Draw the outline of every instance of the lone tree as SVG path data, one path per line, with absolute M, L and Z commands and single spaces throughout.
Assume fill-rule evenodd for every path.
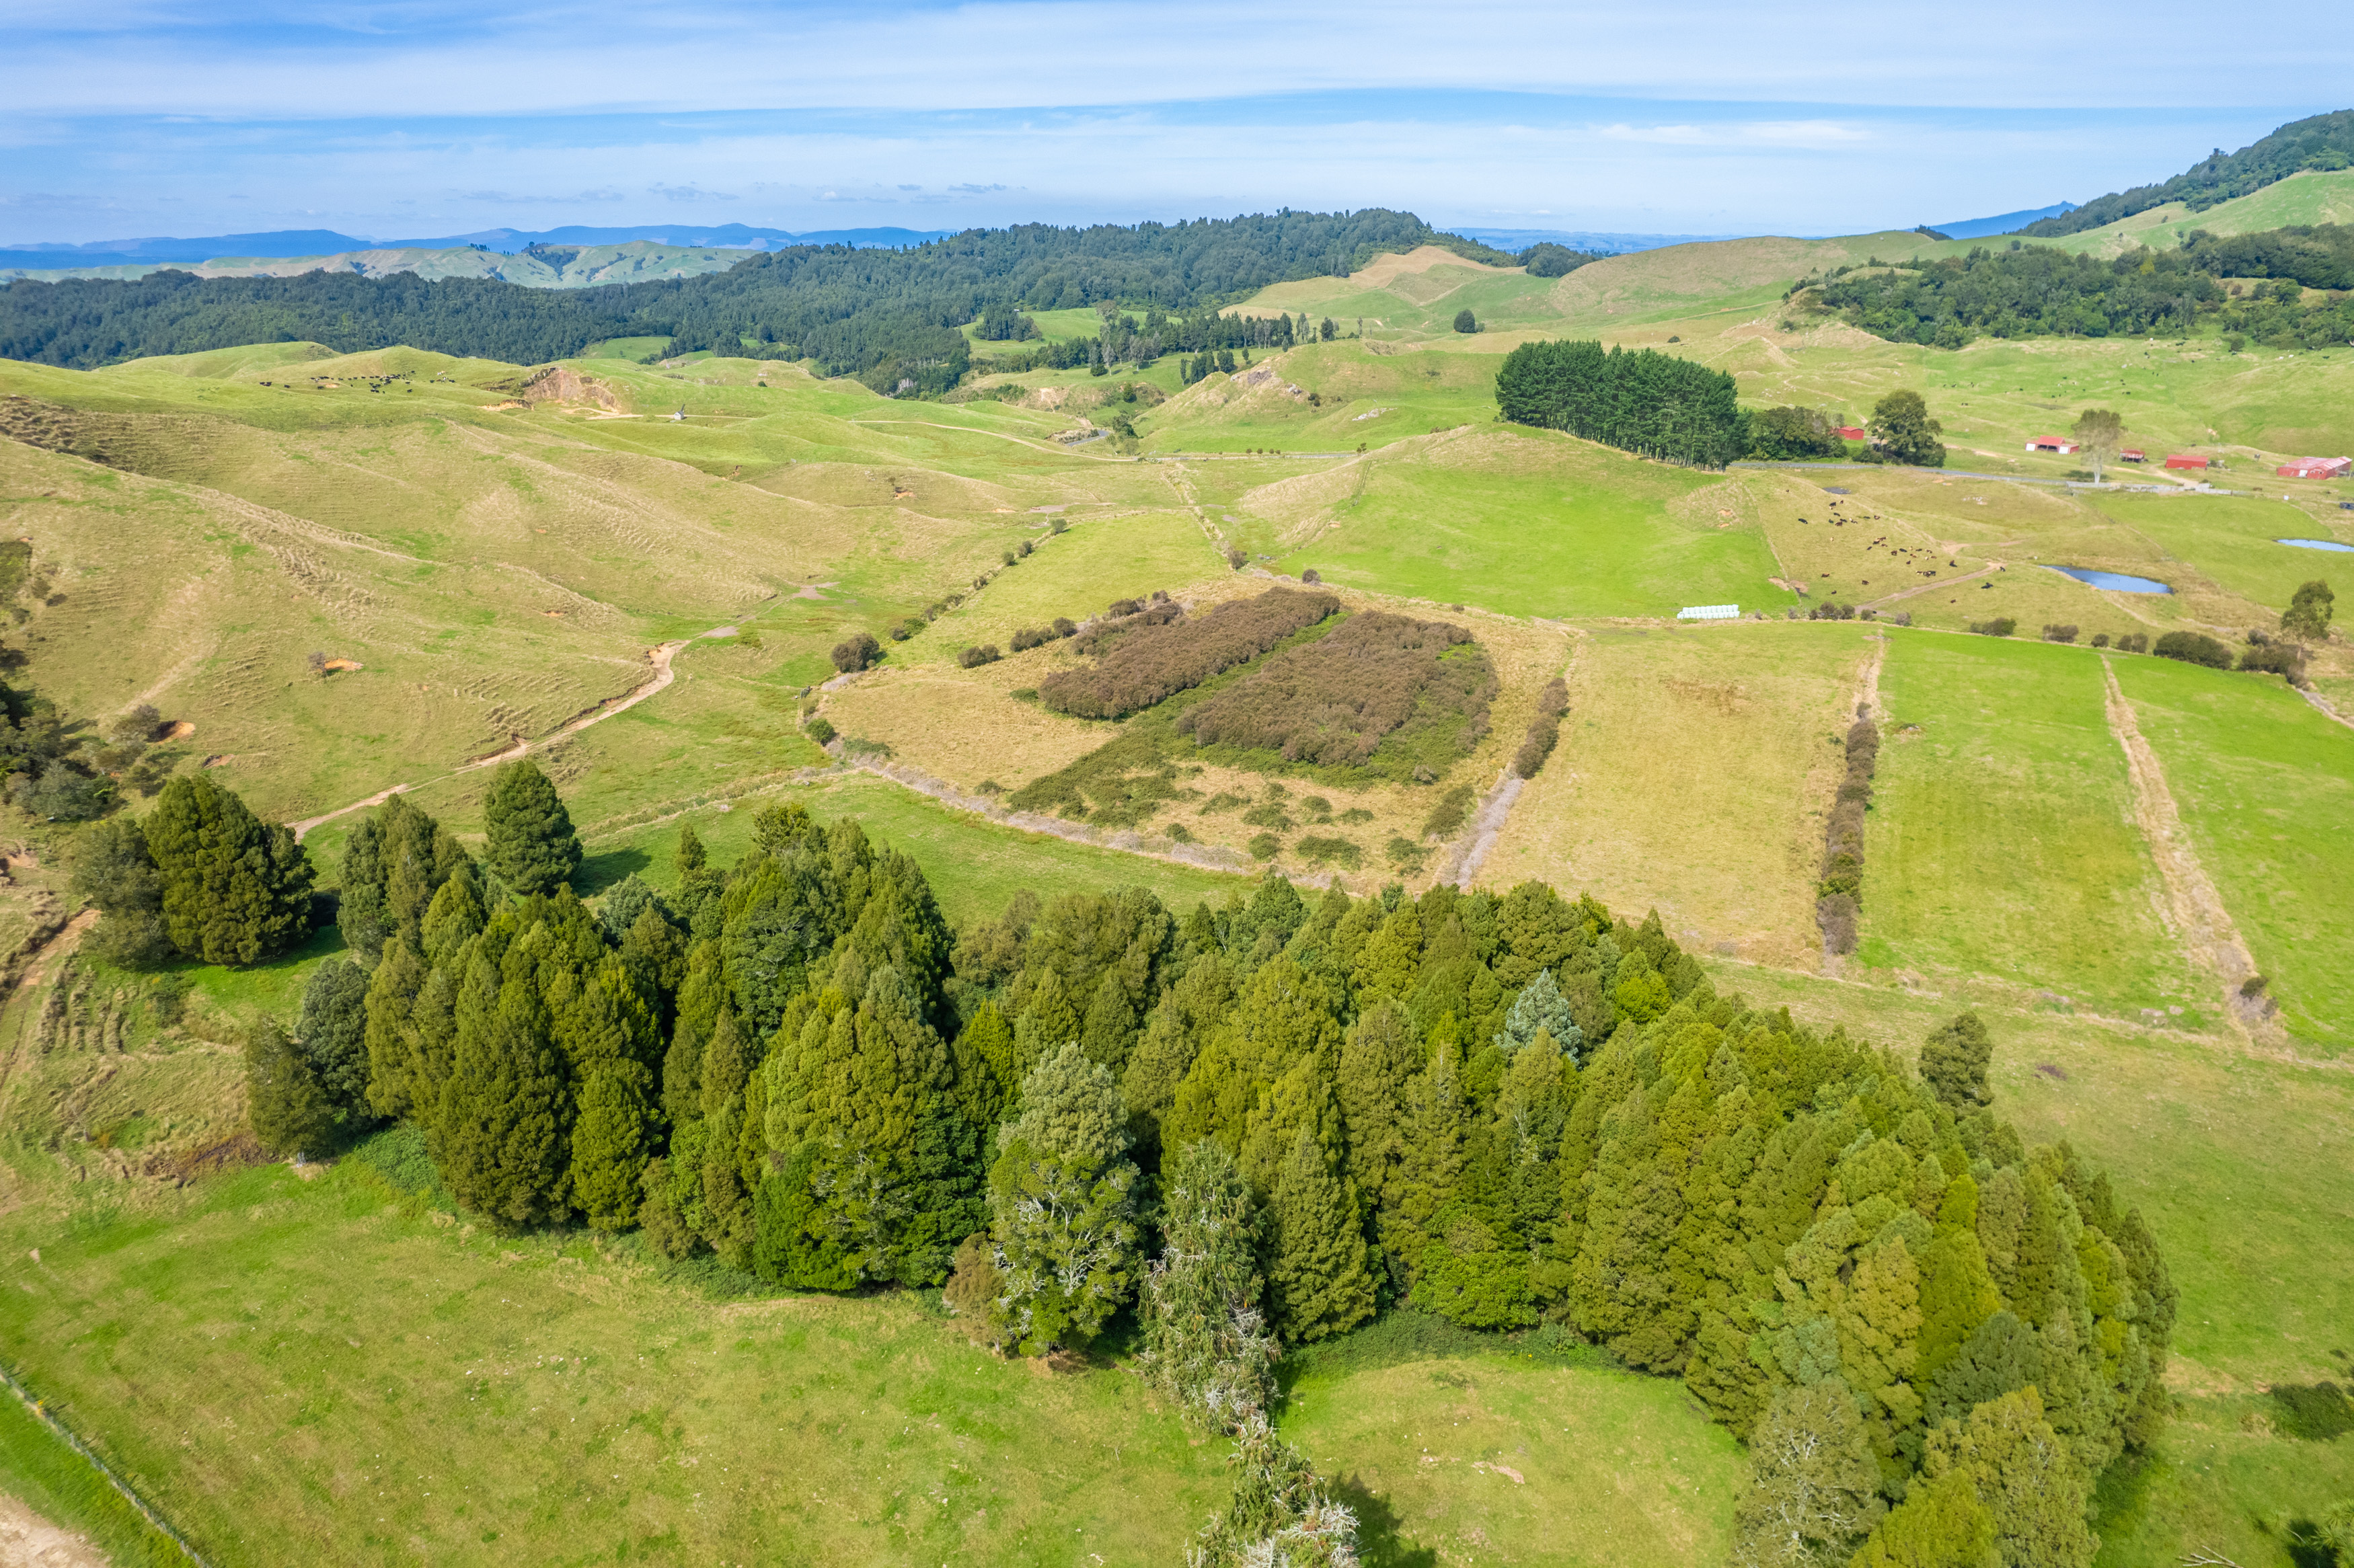
M 486 801 L 487 862 L 493 874 L 512 891 L 523 895 L 546 894 L 567 884 L 584 856 L 567 811 L 549 779 L 534 763 L 522 759 L 502 768 Z
M 1920 1056 L 1920 1074 L 1925 1084 L 1958 1114 L 1989 1103 L 1992 1098 L 1986 1081 L 1991 1055 L 1991 1041 L 1984 1023 L 1974 1012 L 1964 1012 L 1931 1033 L 1925 1040 Z
M 2325 641 L 2334 612 L 2334 596 L 2326 580 L 2315 579 L 2301 585 L 2293 597 L 2290 606 L 2281 618 L 2281 630 L 2288 635 L 2306 641 Z
M 860 631 L 834 646 L 831 652 L 832 662 L 838 672 L 847 673 L 865 670 L 881 656 L 881 645 L 871 633 Z
M 2122 443 L 2124 433 L 2122 415 L 2109 409 L 2086 409 L 2081 413 L 2073 429 L 2081 450 L 2092 460 L 2094 482 L 2100 483 L 2105 464 L 2114 459 Z
M 180 955 L 209 963 L 242 965 L 284 952 L 309 932 L 313 869 L 289 827 L 260 822 L 236 794 L 199 776 L 174 778 L 144 824 L 147 843 L 160 885 L 160 914 L 165 938 Z
M 1936 438 L 1943 432 L 1941 423 L 1930 418 L 1921 394 L 1908 389 L 1889 393 L 1876 404 L 1868 427 L 1877 444 L 1878 461 L 1935 468 L 1946 465 L 1946 450 Z
M 1453 322 L 1453 330 L 1459 334 L 1474 334 L 1479 329 L 1475 314 L 1469 307 L 1458 311 Z

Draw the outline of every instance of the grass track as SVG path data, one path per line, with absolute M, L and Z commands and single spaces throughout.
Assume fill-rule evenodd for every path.
M 2297 694 L 2271 678 L 2218 673 L 2153 658 L 2113 660 L 2121 687 L 2160 763 L 2184 823 L 2261 970 L 2270 978 L 2290 1033 L 2334 1055 L 2354 1047 L 2354 733 L 2313 710 Z
M 2197 1028 L 2214 1004 L 2157 912 L 2163 886 L 2136 825 L 2124 755 L 2106 725 L 2101 657 L 2091 651 L 1975 637 L 1899 632 L 1891 637 L 1880 687 L 1885 720 L 1867 844 L 1862 959 L 1868 964 L 2047 987 L 2110 1012 L 2189 1005 L 2186 1025 Z

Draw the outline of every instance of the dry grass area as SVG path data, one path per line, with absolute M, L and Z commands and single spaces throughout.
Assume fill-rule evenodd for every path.
M 1682 631 L 1594 631 L 1579 639 L 1568 678 L 1571 704 L 1554 755 L 1522 794 L 1479 880 L 1500 889 L 1531 879 L 1592 893 L 1634 917 L 1656 906 L 1671 935 L 1704 952 L 1712 946 L 1760 961 L 1811 969 L 1819 961 L 1812 904 L 1822 823 L 1844 761 L 1837 742 L 1851 717 L 1861 675 L 1875 647 L 1870 629 L 1854 623 L 1743 624 Z
M 1341 838 L 1358 848 L 1359 865 L 1342 872 L 1343 885 L 1367 892 L 1394 875 L 1384 853 L 1394 836 L 1420 843 L 1425 819 L 1438 798 L 1462 785 L 1483 792 L 1498 777 L 1534 712 L 1535 694 L 1563 666 L 1569 637 L 1561 630 L 1473 610 L 1443 616 L 1467 627 L 1494 663 L 1500 690 L 1490 705 L 1490 731 L 1436 784 L 1343 786 L 1211 764 L 1183 765 L 1185 798 L 1169 805 L 1141 830 L 1146 847 L 1166 850 L 1170 827 L 1182 827 L 1194 842 L 1246 856 L 1251 841 L 1270 828 L 1242 820 L 1251 807 L 1264 805 L 1271 780 L 1287 791 L 1276 832 L 1285 847 L 1274 863 L 1290 874 L 1320 880 L 1341 868 L 1329 861 L 1302 859 L 1298 847 L 1302 837 Z M 907 668 L 886 667 L 825 694 L 822 711 L 839 731 L 891 747 L 895 761 L 971 792 L 986 780 L 1012 789 L 1073 764 L 1121 733 L 1119 726 L 1057 715 L 1012 693 L 1034 688 L 1048 673 L 1085 662 L 1064 643 L 1054 643 L 970 670 L 959 669 L 945 656 L 967 636 L 942 634 L 968 613 L 1003 616 L 1002 607 L 986 612 L 960 609 L 907 645 Z M 1270 583 L 1263 574 L 1226 574 L 1169 586 L 1195 615 L 1210 605 L 1266 591 Z M 1352 610 L 1397 609 L 1394 599 L 1329 588 Z M 1089 542 L 1075 533 L 1055 544 L 1074 548 L 1063 570 L 1084 570 L 1077 549 Z M 1329 801 L 1330 821 L 1304 806 L 1310 796 Z M 1097 547 L 1117 550 L 1115 528 L 1107 526 Z M 1347 823 L 1337 820 L 1352 810 L 1370 813 L 1369 820 Z M 1429 871 L 1444 857 L 1428 854 Z

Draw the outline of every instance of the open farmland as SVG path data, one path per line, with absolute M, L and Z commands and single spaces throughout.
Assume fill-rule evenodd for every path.
M 2178 1019 L 2194 1031 L 2212 1025 L 2217 1004 L 2213 977 L 2194 974 L 2167 919 L 2158 871 L 2137 827 L 2126 761 L 2105 715 L 2104 662 L 2098 653 L 1992 640 L 1910 633 L 1892 636 L 1879 681 L 1883 739 L 1868 837 L 1861 959 L 1871 966 L 1936 974 L 1942 985 L 2014 986 L 2089 1012 Z
M 1270 290 L 1241 308 L 1366 317 L 1366 338 L 1309 344 L 1183 388 L 1164 359 L 1127 441 L 1055 442 L 1124 376 L 1027 372 L 1018 401 L 896 402 L 777 361 L 584 357 L 526 387 L 526 366 L 283 344 L 80 373 L 1 365 L 0 494 L 50 591 L 24 597 L 22 682 L 101 719 L 143 700 L 191 726 L 175 756 L 277 820 L 309 820 L 397 784 L 479 850 L 491 771 L 463 765 L 522 744 L 557 785 L 588 854 L 574 885 L 593 900 L 632 874 L 675 896 L 681 825 L 733 864 L 764 807 L 790 800 L 914 856 L 953 929 L 993 920 L 1022 895 L 1144 887 L 1175 914 L 1241 909 L 1262 869 L 1366 895 L 1455 878 L 1496 895 L 1532 878 L 1661 923 L 1726 989 L 1901 1054 L 1966 1004 L 1994 1029 L 1996 1107 L 2031 1139 L 2067 1137 L 2147 1213 L 2183 1293 L 2170 1428 L 2152 1462 L 2111 1472 L 2095 1523 L 2117 1568 L 2206 1549 L 2289 1568 L 2282 1530 L 2354 1490 L 2353 1443 L 2296 1436 L 2268 1389 L 2346 1378 L 2349 1090 L 2354 732 L 2267 678 L 2034 641 L 2046 621 L 2113 636 L 2201 629 L 2235 644 L 2340 557 L 2274 546 L 2286 534 L 2354 541 L 2346 485 L 2272 481 L 2273 458 L 2342 446 L 2354 355 L 2224 355 L 2212 343 L 1988 342 L 1951 354 L 1778 322 L 1792 269 L 1897 254 L 1904 235 L 1624 257 L 1552 281 L 1431 253 Z M 244 1032 L 294 1017 L 306 979 L 342 948 L 335 932 L 255 968 L 49 966 L 9 1003 L 0 1333 L 16 1367 L 223 1561 L 637 1558 L 734 1561 L 1167 1562 L 1226 1494 L 1221 1460 L 1148 1394 L 1123 1325 L 1088 1364 L 1042 1373 L 969 1344 L 929 1291 L 845 1298 L 774 1290 L 579 1229 L 502 1237 L 355 1159 L 303 1181 L 280 1167 L 160 1183 L 150 1172 L 241 1128 Z M 1364 1512 L 1373 1562 L 1716 1562 L 1729 1542 L 1741 1450 L 1670 1383 L 1490 1350 L 1308 1369 L 1282 1425 Z M 1314 568 L 1347 613 L 1460 624 L 1497 675 L 1488 732 L 1415 775 L 1193 743 L 1183 711 L 1246 698 L 1288 652 L 1262 653 L 1121 721 L 1050 712 L 1039 690 L 1093 662 L 1061 638 L 1016 653 L 1013 635 L 1163 589 L 1196 616 Z M 2126 408 L 2134 440 L 2225 454 L 2243 496 L 2114 494 L 1899 469 L 1687 471 L 1493 420 L 1493 356 L 1526 337 L 1596 334 L 1727 368 L 1748 403 L 1808 401 L 1859 418 L 1891 388 L 1923 390 L 1961 469 L 2057 482 L 2079 461 L 2017 450 L 2087 405 Z M 1858 954 L 1826 959 L 1813 917 L 1823 827 L 1859 702 L 1883 724 Z M 2159 849 L 2189 853 L 2280 1006 L 2240 1008 L 2175 914 Z M 71 829 L 10 820 L 21 841 L 4 908 L 27 955 L 61 897 Z M 1516 796 L 1492 796 L 1547 680 L 1568 672 L 1560 746 Z M 2179 812 L 2169 837 L 2128 768 L 2111 678 Z M 2104 594 L 2046 569 L 2065 563 L 2158 577 L 2172 596 Z M 1826 600 L 1910 615 L 1912 629 L 1782 619 Z M 881 641 L 880 666 L 837 682 L 832 647 L 861 630 Z M 2342 630 L 2314 666 L 2325 702 L 2354 691 Z M 305 836 L 330 887 L 356 816 Z M 1723 602 L 1771 621 L 1677 629 L 1665 617 Z M 1090 311 L 1040 313 L 1051 337 L 1090 334 Z M 2015 640 L 1953 635 L 1996 615 L 2020 622 Z M 1501 820 L 1433 821 L 1454 795 Z

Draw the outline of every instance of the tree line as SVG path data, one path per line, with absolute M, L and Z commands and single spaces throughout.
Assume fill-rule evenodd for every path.
M 2065 1145 L 2031 1149 L 1991 1109 L 1987 1031 L 1963 1014 L 1906 1059 L 1723 992 L 1662 929 L 1531 882 L 1509 892 L 1303 895 L 1280 877 L 1181 915 L 1140 890 L 1014 900 L 998 916 L 953 931 L 912 859 L 790 803 L 763 810 L 744 858 L 722 870 L 683 829 L 673 893 L 626 878 L 591 909 L 568 886 L 579 850 L 553 787 L 525 762 L 495 782 L 482 861 L 398 796 L 354 831 L 339 910 L 349 954 L 314 970 L 292 1036 L 260 1029 L 249 1053 L 255 1126 L 275 1147 L 318 1150 L 389 1118 L 419 1127 L 441 1180 L 466 1208 L 510 1228 L 582 1220 L 679 1255 L 703 1251 L 783 1288 L 939 1287 L 976 1334 L 1017 1354 L 1088 1344 L 1121 1309 L 1138 1312 L 1143 1368 L 1194 1421 L 1234 1436 L 1242 1469 L 1234 1507 L 1203 1539 L 1204 1561 L 1229 1563 L 1287 1531 L 1300 1561 L 1342 1562 L 1352 1526 L 1307 1463 L 1267 1427 L 1275 1357 L 1402 1308 L 1492 1331 L 1556 1323 L 1689 1390 L 1752 1446 L 1754 1477 L 1741 1510 L 1742 1560 L 1918 1562 L 1923 1540 L 1995 1541 L 2007 1562 L 2089 1563 L 2084 1506 L 2094 1476 L 2157 1435 L 2175 1295 L 2147 1226 Z M 269 924 L 281 906 L 239 893 L 234 920 L 197 907 L 178 843 L 230 844 L 231 795 L 176 779 L 146 837 L 164 919 Z M 291 899 L 308 870 L 270 882 L 248 851 L 213 863 Z
M 1067 228 L 1039 225 L 972 231 L 905 249 L 800 245 L 749 257 L 724 273 L 568 291 L 542 290 L 491 280 L 313 273 L 292 278 L 204 280 L 168 270 L 134 281 L 15 282 L 0 288 L 0 357 L 87 368 L 134 356 L 186 353 L 253 343 L 317 340 L 342 354 L 403 344 L 437 352 L 530 364 L 574 355 L 600 338 L 668 336 L 674 353 L 708 348 L 733 355 L 751 344 L 895 392 L 902 380 L 928 394 L 956 384 L 970 365 L 970 344 L 960 327 L 977 318 L 1006 323 L 1011 308 L 1071 309 L 1105 302 L 1204 313 L 1275 281 L 1347 273 L 1378 252 L 1446 241 L 1411 214 L 1365 208 L 1352 213 L 1278 213 L 1216 220 Z
M 1965 257 L 1844 267 L 1794 285 L 1790 296 L 1800 306 L 1815 304 L 1883 339 L 1956 349 L 1980 336 L 2184 334 L 2209 327 L 2285 346 L 2323 346 L 2354 340 L 2354 295 L 2339 292 L 2307 302 L 2305 287 L 2341 291 L 2354 286 L 2354 229 L 2326 227 L 2229 237 L 2193 234 L 2179 250 L 2134 249 L 2109 260 L 2012 241 L 2009 249 L 1975 248 Z M 2272 281 L 2254 284 L 2220 281 L 2250 276 Z
M 1656 350 L 1605 349 L 1598 341 L 1524 343 L 1506 355 L 1496 377 L 1497 400 L 1502 418 L 1513 422 L 1554 429 L 1647 456 L 1695 466 L 1721 468 L 1742 456 L 1749 448 L 1749 416 L 1738 407 L 1732 376 Z

